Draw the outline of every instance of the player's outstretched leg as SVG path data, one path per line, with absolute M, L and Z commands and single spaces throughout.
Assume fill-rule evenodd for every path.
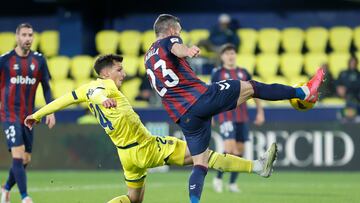
M 257 81 L 241 82 L 241 89 L 240 96 L 238 101 L 238 105 L 242 103 L 251 97 L 260 99 L 273 101 L 297 98 L 311 102 L 316 103 L 318 96 L 318 89 L 322 83 L 324 79 L 326 72 L 325 68 L 319 68 L 316 73 L 312 78 L 306 85 L 296 88 L 290 86 L 279 84 L 265 84 Z
M 218 170 L 228 172 L 242 172 L 255 173 L 265 178 L 270 177 L 277 154 L 277 146 L 274 142 L 265 153 L 257 160 L 253 161 L 244 159 L 233 155 L 227 154 L 220 154 L 214 151 L 210 151 L 209 163 L 209 167 Z

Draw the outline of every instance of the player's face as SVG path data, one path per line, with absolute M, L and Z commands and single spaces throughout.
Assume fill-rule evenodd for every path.
M 118 88 L 120 88 L 121 85 L 123 80 L 125 79 L 126 75 L 125 71 L 124 70 L 121 62 L 118 62 L 114 61 L 112 68 L 110 70 L 109 76 L 115 83 Z
M 176 23 L 176 25 L 174 27 L 170 28 L 170 35 L 173 36 L 178 36 L 179 38 L 182 29 L 180 24 L 178 23 Z
M 22 27 L 16 35 L 17 46 L 21 48 L 23 50 L 30 50 L 33 40 L 33 29 L 24 27 L 23 29 Z
M 236 52 L 233 50 L 229 50 L 225 51 L 221 56 L 221 59 L 223 63 L 225 66 L 229 66 L 234 67 L 236 64 Z

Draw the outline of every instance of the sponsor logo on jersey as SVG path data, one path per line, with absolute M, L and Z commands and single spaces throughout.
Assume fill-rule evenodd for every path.
M 32 78 L 28 76 L 24 77 L 22 76 L 18 76 L 16 77 L 12 77 L 10 78 L 10 82 L 13 84 L 19 84 L 34 85 L 36 82 L 36 78 Z

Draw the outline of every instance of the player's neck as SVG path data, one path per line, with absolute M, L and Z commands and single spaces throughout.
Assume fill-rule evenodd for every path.
M 24 50 L 19 47 L 18 45 L 15 49 L 16 54 L 21 57 L 27 57 L 29 55 L 30 51 L 31 50 Z
M 236 65 L 229 65 L 225 64 L 222 66 L 226 69 L 230 69 L 229 70 L 237 68 L 236 67 Z
M 172 35 L 159 34 L 159 36 L 157 36 L 157 40 L 160 40 L 170 36 Z

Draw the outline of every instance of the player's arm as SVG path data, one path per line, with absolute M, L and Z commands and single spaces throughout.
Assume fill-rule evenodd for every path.
M 261 104 L 261 100 L 257 98 L 254 98 L 255 103 L 257 111 L 256 117 L 254 123 L 254 124 L 258 126 L 262 125 L 265 121 L 265 117 L 264 110 Z
M 53 101 L 41 108 L 37 111 L 31 115 L 27 116 L 27 117 L 24 122 L 25 126 L 26 126 L 31 129 L 32 129 L 33 125 L 40 122 L 43 117 L 49 115 L 58 111 L 72 104 L 75 104 L 81 102 L 81 100 L 77 98 L 75 91 L 72 91 Z
M 104 87 L 95 87 L 92 91 L 87 94 L 87 96 L 90 102 L 95 104 L 102 105 L 106 108 L 109 108 L 116 107 L 117 104 L 115 99 L 110 98 L 108 97 L 109 93 L 110 92 L 106 91 Z
M 42 73 L 41 83 L 43 91 L 43 93 L 46 103 L 49 104 L 53 99 L 49 82 L 50 78 L 51 78 L 45 58 L 42 58 L 42 65 L 41 69 Z M 50 129 L 54 126 L 56 122 L 55 116 L 54 114 L 50 114 L 46 116 L 46 124 Z
M 253 98 L 256 106 L 257 112 L 254 123 L 255 125 L 260 126 L 265 122 L 265 117 L 264 110 L 261 103 L 261 100 L 257 98 Z M 247 76 L 248 80 L 251 80 L 252 78 L 251 74 L 245 69 L 244 68 L 245 73 Z
M 172 36 L 165 40 L 164 43 L 165 46 L 171 53 L 180 58 L 189 57 L 195 57 L 199 55 L 200 53 L 200 49 L 197 47 L 196 46 L 188 47 L 182 43 L 182 39 L 180 37 L 176 36 Z
M 179 44 L 177 43 L 173 45 L 171 51 L 173 54 L 180 58 L 189 57 L 191 58 L 196 57 L 200 54 L 200 50 L 197 46 L 193 45 L 192 47 L 187 47 L 187 46 L 183 44 Z

